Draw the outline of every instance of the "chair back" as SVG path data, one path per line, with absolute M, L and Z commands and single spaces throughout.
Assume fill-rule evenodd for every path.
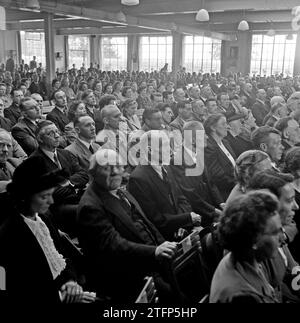
M 167 274 L 170 284 L 176 295 L 175 296 L 176 300 L 181 303 L 197 302 L 209 292 L 210 285 L 206 275 L 201 252 L 201 247 L 199 233 L 198 231 L 194 231 L 178 243 L 178 247 L 175 258 L 168 262 L 167 267 Z
M 149 276 L 145 277 L 146 282 L 143 288 L 135 302 L 136 303 L 158 303 L 157 290 L 156 291 L 154 280 L 152 276 L 148 277 Z

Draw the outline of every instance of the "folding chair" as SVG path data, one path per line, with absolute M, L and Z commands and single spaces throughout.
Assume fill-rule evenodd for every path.
M 209 293 L 210 284 L 206 276 L 201 253 L 201 247 L 200 243 L 199 232 L 195 231 L 178 243 L 178 247 L 176 255 L 172 260 L 167 263 L 167 276 L 171 286 L 174 291 L 176 300 L 181 303 L 198 303 L 205 295 Z
M 145 277 L 146 282 L 141 292 L 135 302 L 136 303 L 158 303 L 157 290 L 156 291 L 154 280 L 152 276 L 148 277 L 149 276 Z

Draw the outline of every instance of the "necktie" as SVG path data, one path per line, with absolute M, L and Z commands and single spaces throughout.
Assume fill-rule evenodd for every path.
M 57 156 L 57 155 L 56 151 L 53 156 L 54 161 L 58 168 L 61 169 L 62 169 L 62 168 Z
M 92 146 L 93 145 L 89 145 L 89 151 L 93 154 L 94 154 L 94 150 Z
M 6 177 L 6 178 L 2 180 L 9 180 L 10 178 L 8 170 L 5 163 L 1 164 L 0 163 L 0 168 L 3 172 Z
M 120 188 L 118 191 L 117 189 L 117 194 L 119 197 L 123 205 L 127 210 L 128 211 L 130 212 L 131 210 L 131 204 L 125 195 L 125 194 Z
M 166 171 L 165 167 L 162 166 L 161 171 L 162 169 L 162 174 L 163 180 L 167 183 L 169 183 L 168 175 L 167 174 L 167 169 Z

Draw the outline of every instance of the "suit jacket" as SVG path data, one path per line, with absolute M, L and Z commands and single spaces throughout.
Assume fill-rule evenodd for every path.
M 170 184 L 169 185 L 164 182 L 150 165 L 138 165 L 131 174 L 128 185 L 128 190 L 136 199 L 142 208 L 148 218 L 159 230 L 165 239 L 174 240 L 174 234 L 179 228 L 184 227 L 190 230 L 193 226 L 190 214 L 192 208 L 178 186 L 170 168 L 166 167 Z
M 17 141 L 21 146 L 26 153 L 28 156 L 38 148 L 38 143 L 35 134 L 37 126 L 31 122 L 31 121 L 26 118 L 22 118 L 24 119 L 20 119 L 18 123 L 12 128 L 12 135 Z
M 91 151 L 78 139 L 76 139 L 72 144 L 65 148 L 65 149 L 69 151 L 75 156 L 76 156 L 79 164 L 83 169 L 88 170 L 90 163 L 90 158 L 92 155 Z M 92 143 L 91 145 L 95 153 L 100 147 L 97 143 Z
M 92 290 L 99 290 L 122 301 L 130 299 L 132 301 L 138 296 L 138 290 L 142 287 L 144 276 L 157 269 L 157 265 L 155 256 L 156 245 L 151 245 L 147 244 L 140 230 L 137 229 L 131 217 L 122 205 L 120 200 L 108 192 L 101 189 L 93 182 L 87 189 L 80 201 L 77 214 L 78 216 L 78 237 L 84 253 L 87 257 L 88 277 L 91 281 Z M 124 191 L 127 198 L 140 214 L 140 219 L 157 240 L 157 245 L 161 244 L 164 240 L 152 223 L 147 219 L 139 205 L 132 195 Z
M 2 128 L 9 132 L 10 132 L 12 127 L 12 123 L 11 123 L 10 119 L 0 116 L 0 128 Z
M 89 178 L 87 172 L 79 166 L 79 164 L 75 156 L 70 152 L 66 150 L 57 148 L 57 156 L 60 163 L 62 167 L 66 172 L 66 176 L 71 182 L 75 188 L 84 188 L 88 182 Z M 78 204 L 78 198 L 74 188 L 68 187 L 58 187 L 53 194 L 54 200 L 56 204 Z M 43 158 L 47 167 L 49 172 L 57 169 L 58 168 L 56 164 L 39 148 L 31 156 L 39 156 Z
M 206 167 L 205 166 L 202 175 L 192 176 L 188 176 L 185 170 L 193 168 L 197 165 L 186 161 L 187 155 L 184 158 L 182 165 L 176 165 L 172 164 L 171 168 L 177 183 L 180 187 L 183 193 L 189 201 L 194 211 L 202 216 L 201 226 L 206 226 L 211 224 L 217 215 L 215 212 L 215 208 L 220 208 L 220 205 L 223 201 L 220 193 L 216 186 L 212 183 L 209 177 Z M 176 158 L 177 152 L 176 152 L 174 157 Z M 184 147 L 182 150 L 184 154 Z
M 46 118 L 54 123 L 61 132 L 62 133 L 64 133 L 65 127 L 69 122 L 69 120 L 66 115 L 62 112 L 56 107 L 54 107 L 51 112 L 48 113 Z
M 240 262 L 234 259 L 234 255 L 230 252 L 220 262 L 214 274 L 211 286 L 210 295 L 210 303 L 228 303 L 237 302 L 262 303 L 277 303 L 279 302 L 269 285 L 267 280 L 262 278 L 250 264 L 245 262 Z M 263 267 L 262 272 L 266 277 L 267 276 Z
M 205 164 L 207 167 L 209 175 L 213 183 L 216 185 L 220 192 L 224 201 L 227 199 L 230 193 L 233 188 L 235 183 L 234 178 L 234 168 L 231 162 L 212 137 L 208 137 L 207 146 L 205 149 L 205 153 L 204 157 L 205 159 Z M 223 139 L 223 144 L 230 153 L 235 160 L 236 158 L 235 154 L 227 141 Z
M 256 101 L 253 105 L 251 109 L 253 115 L 256 120 L 256 124 L 259 126 L 262 126 L 265 117 L 268 113 L 269 112 L 267 106 L 261 102 L 260 101 Z
M 225 138 L 228 142 L 230 146 L 234 152 L 237 158 L 238 157 L 245 151 L 253 149 L 253 145 L 252 142 L 245 139 L 239 135 L 234 137 L 229 131 L 227 135 Z
M 172 130 L 177 129 L 181 131 L 182 132 L 183 132 L 183 128 L 185 121 L 183 119 L 178 116 L 177 115 L 176 119 L 175 119 L 171 122 L 169 126 L 170 126 Z
M 76 274 L 69 261 L 67 261 L 67 268 L 54 280 L 45 255 L 38 241 L 19 213 L 10 206 L 14 204 L 11 201 L 10 205 L 5 208 L 8 216 L 0 228 L 0 266 L 4 267 L 6 271 L 6 288 L 9 293 L 10 300 L 23 305 L 31 303 L 39 304 L 48 306 L 60 303 L 59 295 L 58 291 L 62 285 L 71 279 L 76 279 Z M 63 254 L 61 241 L 57 230 L 52 224 L 48 218 L 41 215 L 40 216 L 47 226 L 50 232 L 51 237 L 58 252 Z M 1 200 L 2 211 L 4 206 Z M 10 201 L 6 199 L 6 204 Z
M 12 125 L 12 126 L 16 124 L 21 116 L 21 111 L 19 107 L 19 106 L 14 103 L 11 106 L 5 109 L 4 110 L 4 117 L 9 119 L 11 121 Z

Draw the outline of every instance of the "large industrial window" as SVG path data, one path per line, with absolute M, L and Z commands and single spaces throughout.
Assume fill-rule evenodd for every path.
M 84 64 L 86 68 L 89 67 L 90 59 L 90 57 L 89 38 L 85 36 L 81 36 L 72 35 L 68 36 L 69 58 L 69 66 L 72 66 L 74 63 L 76 68 L 81 68 Z
M 251 72 L 255 74 L 266 75 L 273 75 L 282 73 L 285 75 L 292 75 L 293 73 L 294 62 L 296 45 L 296 35 L 293 35 L 293 39 L 287 39 L 287 35 L 276 35 L 272 37 L 265 35 L 253 35 L 252 38 L 251 70 Z
M 221 62 L 221 40 L 218 40 L 207 37 L 199 36 L 185 36 L 183 39 L 183 65 L 187 71 L 191 72 L 214 73 L 220 72 Z
M 36 56 L 36 59 L 37 63 L 41 63 L 44 68 L 46 64 L 45 47 L 44 33 L 42 32 L 29 32 L 21 31 L 20 33 L 21 39 L 21 43 L 22 59 L 24 59 L 25 64 L 29 64 L 30 62 L 33 58 L 33 56 Z
M 148 37 L 140 37 L 139 64 L 139 69 L 144 71 L 148 71 L 159 70 L 164 67 L 165 63 L 169 64 L 169 71 L 172 65 L 172 36 L 165 36 L 159 37 L 152 36 Z
M 102 70 L 127 70 L 127 41 L 128 41 L 127 37 L 103 37 L 101 40 L 101 52 L 102 60 L 101 58 L 102 66 Z

